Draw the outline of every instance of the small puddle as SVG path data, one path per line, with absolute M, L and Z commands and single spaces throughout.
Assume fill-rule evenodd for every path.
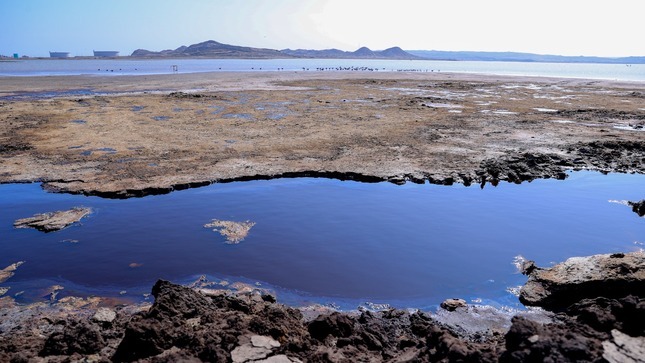
M 107 147 L 103 147 L 105 148 L 98 148 L 89 150 L 85 150 L 81 152 L 80 151 L 80 155 L 85 156 L 89 156 L 93 154 L 95 152 L 103 152 L 109 154 L 114 154 L 118 151 L 116 149 Z M 70 149 L 77 149 L 83 147 L 81 146 L 72 146 L 74 147 L 70 147 Z
M 639 125 L 616 125 L 612 127 L 615 129 L 616 129 L 628 131 L 638 131 L 642 132 L 645 131 L 645 125 L 641 125 L 643 124 Z
M 221 106 L 210 106 L 208 107 L 214 110 L 210 112 L 212 113 L 210 114 L 217 115 L 224 111 L 225 109 L 225 107 Z
M 253 115 L 246 113 L 226 113 L 228 114 L 224 114 L 220 117 L 224 118 L 229 119 L 239 119 L 252 120 L 254 119 Z
M 431 103 L 427 102 L 420 105 L 431 108 L 447 108 L 451 109 L 458 108 L 464 108 L 462 107 L 464 106 L 460 105 L 445 103 Z
M 118 200 L 43 192 L 38 184 L 0 184 L 0 249 L 0 268 L 19 261 L 26 261 L 2 287 L 11 287 L 8 294 L 23 302 L 42 298 L 37 292 L 55 284 L 66 287 L 58 295 L 105 295 L 143 299 L 158 278 L 187 283 L 204 274 L 212 281 L 241 282 L 275 291 L 279 301 L 295 305 L 316 302 L 345 309 L 376 305 L 433 309 L 445 298 L 458 297 L 473 302 L 521 308 L 513 291 L 527 280 L 512 264 L 520 254 L 544 267 L 573 256 L 632 251 L 641 247 L 645 239 L 645 222 L 626 206 L 609 201 L 641 199 L 645 196 L 645 176 L 575 172 L 566 181 L 538 180 L 520 185 L 501 183 L 496 187 L 476 187 L 354 182 L 311 178 L 282 179 L 226 183 L 141 198 Z M 95 211 L 80 224 L 48 234 L 28 229 L 13 229 L 15 219 L 83 205 Z M 251 226 L 240 242 L 232 245 L 222 233 L 203 226 L 215 220 L 230 221 Z M 96 149 L 109 153 L 113 148 Z
M 73 90 L 50 91 L 30 92 L 20 92 L 10 95 L 4 96 L 0 96 L 0 100 L 4 101 L 21 100 L 42 99 L 46 99 L 60 97 L 67 97 L 82 96 L 97 95 L 94 91 L 90 89 L 77 89 Z

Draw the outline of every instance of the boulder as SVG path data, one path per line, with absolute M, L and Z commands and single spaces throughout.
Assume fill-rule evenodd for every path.
M 116 312 L 111 309 L 102 307 L 98 309 L 94 315 L 93 314 L 92 320 L 98 323 L 105 324 L 111 324 L 116 318 Z
M 440 304 L 441 308 L 442 308 L 449 311 L 455 311 L 457 308 L 462 307 L 466 307 L 467 305 L 466 301 L 462 299 L 457 299 L 451 298 L 445 300 Z
M 612 363 L 642 362 L 645 356 L 645 337 L 631 337 L 617 330 L 611 330 L 612 339 L 603 341 L 602 345 L 604 350 L 603 354 L 603 358 Z
M 520 300 L 523 304 L 531 306 L 540 306 L 552 310 L 562 309 L 585 298 L 592 298 L 601 296 L 611 298 L 620 298 L 631 294 L 641 297 L 645 296 L 645 252 L 639 251 L 637 252 L 596 255 L 587 257 L 574 257 L 567 260 L 550 268 L 533 268 L 529 274 L 528 282 L 520 289 Z
M 50 335 L 40 353 L 41 356 L 58 355 L 71 355 L 75 353 L 84 354 L 92 354 L 97 353 L 106 345 L 98 326 L 88 321 L 82 320 L 69 322 L 61 332 L 57 332 Z

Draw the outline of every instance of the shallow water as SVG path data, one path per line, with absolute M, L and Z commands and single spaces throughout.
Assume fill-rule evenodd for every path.
M 338 69 L 358 68 L 362 69 L 366 68 L 378 71 L 450 72 L 526 76 L 578 78 L 634 81 L 645 81 L 645 64 L 635 64 L 628 66 L 621 64 L 515 62 L 479 61 L 397 60 L 353 59 L 145 59 L 30 59 L 16 61 L 0 62 L 0 76 L 55 76 L 78 75 L 110 76 L 121 75 L 137 75 L 212 72 L 248 71 L 252 72 L 281 71 L 314 71 L 318 69 L 327 69 L 331 71 Z M 176 65 L 178 72 L 174 70 Z
M 279 301 L 296 304 L 308 301 L 327 303 L 350 309 L 364 302 L 385 303 L 400 307 L 431 308 L 449 296 L 498 305 L 518 306 L 517 298 L 506 290 L 525 282 L 511 262 L 519 254 L 543 266 L 575 256 L 636 250 L 645 242 L 645 221 L 625 206 L 610 200 L 640 200 L 645 196 L 645 176 L 575 172 L 566 181 L 540 180 L 520 185 L 504 183 L 497 186 L 476 187 L 354 182 L 308 178 L 228 183 L 135 199 L 115 200 L 43 192 L 38 184 L 0 184 L 0 268 L 17 261 L 26 261 L 11 279 L 0 285 L 11 286 L 9 296 L 24 291 L 17 299 L 24 301 L 42 298 L 42 289 L 54 283 L 66 286 L 59 296 L 83 294 L 119 295 L 141 298 L 159 277 L 185 283 L 204 273 L 212 279 L 256 283 L 276 291 Z M 11 227 L 14 220 L 35 214 L 81 206 L 93 207 L 94 213 L 79 224 L 51 234 Z M 202 226 L 213 219 L 257 222 L 240 244 L 227 244 L 223 236 Z

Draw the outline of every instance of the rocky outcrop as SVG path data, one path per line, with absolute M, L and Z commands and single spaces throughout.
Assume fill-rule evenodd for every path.
M 574 166 L 567 158 L 553 154 L 525 153 L 520 154 L 511 154 L 498 158 L 484 160 L 481 164 L 479 170 L 476 171 L 477 178 L 483 184 L 489 182 L 495 186 L 501 180 L 515 183 L 519 183 L 541 178 L 547 178 L 566 179 L 565 169 Z
M 0 271 L 0 283 L 4 282 L 10 278 L 12 276 L 13 276 L 18 267 L 24 263 L 24 261 L 19 261 L 8 266 L 1 270 Z
M 166 281 L 158 281 L 153 288 L 152 293 L 155 298 L 155 303 L 148 313 L 135 316 L 126 328 L 124 337 L 113 357 L 115 361 L 132 361 L 164 354 L 171 355 L 166 361 L 172 361 L 178 355 L 167 352 L 174 347 L 204 361 L 228 361 L 236 348 L 247 344 L 246 340 L 255 335 L 265 336 L 280 342 L 290 342 L 270 351 L 277 355 L 296 347 L 301 350 L 306 347 L 306 328 L 300 323 L 302 316 L 298 310 L 267 302 L 260 295 L 252 295 L 237 297 L 222 295 L 209 297 L 188 288 L 172 284 Z
M 643 361 L 643 356 L 637 354 L 642 348 L 641 342 L 645 333 L 645 327 L 641 322 L 645 317 L 645 299 L 632 296 L 628 296 L 620 299 L 610 299 L 602 297 L 591 299 L 585 299 L 569 307 L 560 317 L 560 321 L 546 324 L 539 324 L 522 317 L 513 318 L 513 324 L 505 337 L 506 350 L 500 358 L 500 362 L 525 362 L 529 361 L 576 362 L 584 361 L 591 362 L 599 361 L 620 362 Z M 626 357 L 636 357 L 636 360 L 622 359 Z M 601 289 L 596 293 L 602 293 Z
M 450 298 L 452 299 L 447 299 L 443 301 L 440 305 L 440 307 L 444 309 L 449 311 L 453 311 L 461 307 L 466 307 L 467 305 L 466 301 L 462 299 L 458 299 Z
M 612 141 L 594 141 L 586 143 L 578 143 L 567 148 L 567 152 L 575 156 L 574 160 L 576 169 L 589 169 L 607 172 L 638 173 L 645 173 L 645 141 L 610 140 Z
M 425 313 L 411 313 L 395 310 L 349 314 L 336 312 L 318 317 L 307 323 L 299 310 L 276 303 L 272 297 L 253 294 L 232 296 L 219 294 L 207 296 L 197 291 L 160 280 L 153 288 L 155 303 L 149 311 L 135 316 L 125 329 L 124 337 L 111 359 L 118 361 L 170 361 L 190 357 L 205 361 L 222 361 L 245 362 L 265 360 L 279 362 L 318 361 L 374 361 L 403 360 L 436 361 L 450 357 L 457 360 L 494 361 L 500 345 L 497 341 L 489 344 L 464 341 L 448 330 L 439 326 Z
M 14 228 L 34 228 L 40 231 L 47 232 L 51 232 L 60 230 L 80 221 L 84 217 L 88 215 L 92 212 L 91 208 L 77 207 L 64 211 L 59 211 L 37 214 L 32 217 L 19 219 L 14 222 Z
M 561 309 L 585 298 L 601 296 L 616 298 L 634 294 L 645 298 L 645 253 L 640 251 L 626 254 L 620 253 L 571 258 L 550 268 L 540 268 L 531 263 L 525 264 L 525 272 L 529 277 L 527 282 L 520 290 L 520 301 L 526 305 L 543 307 L 555 310 Z
M 211 222 L 204 225 L 205 228 L 213 228 L 213 231 L 219 232 L 221 235 L 227 239 L 227 243 L 232 244 L 236 244 L 242 241 L 246 238 L 249 233 L 251 228 L 257 223 L 246 220 L 248 221 L 241 222 L 213 219 Z
M 629 201 L 628 203 L 632 208 L 633 212 L 637 213 L 641 217 L 645 216 L 645 199 L 642 200 L 637 202 Z
M 582 361 L 589 362 L 598 361 L 602 354 L 602 336 L 584 326 L 570 321 L 566 324 L 553 324 L 541 325 L 523 318 L 514 318 L 513 323 L 505 338 L 506 351 L 501 358 L 500 362 L 578 362 Z
M 603 358 L 612 363 L 620 363 L 627 362 L 632 363 L 642 362 L 645 358 L 645 337 L 631 337 L 616 330 L 612 330 L 612 339 L 604 341 L 602 344 L 604 349 Z
M 41 356 L 60 355 L 72 355 L 76 353 L 83 355 L 95 354 L 105 347 L 106 343 L 101 334 L 98 326 L 87 320 L 79 320 L 77 321 L 72 321 L 66 324 L 62 332 L 56 332 L 48 337 L 43 348 L 40 353 Z
M 567 155 L 534 153 L 510 153 L 498 158 L 484 160 L 475 172 L 476 177 L 470 179 L 479 180 L 482 184 L 489 182 L 494 185 L 501 181 L 516 183 L 544 178 L 566 179 L 566 170 L 596 170 L 604 172 L 645 173 L 645 142 L 637 141 L 594 141 L 587 143 L 579 143 L 566 147 Z M 464 183 L 469 184 L 471 180 L 462 177 Z M 644 214 L 645 207 L 640 207 Z
M 518 314 L 506 330 L 475 339 L 456 334 L 428 313 L 392 309 L 379 312 L 327 313 L 306 320 L 299 310 L 276 303 L 274 297 L 251 291 L 241 294 L 207 293 L 159 280 L 153 288 L 154 305 L 148 309 L 128 310 L 121 308 L 109 309 L 95 305 L 87 310 L 70 309 L 73 304 L 63 308 L 60 302 L 35 309 L 15 307 L 0 311 L 0 361 L 15 362 L 41 361 L 190 362 L 210 361 L 217 362 L 352 362 L 356 361 L 385 362 L 513 362 L 540 361 L 574 362 L 585 361 L 637 361 L 642 358 L 642 344 L 645 333 L 645 299 L 633 296 L 616 299 L 603 298 L 585 299 L 569 307 L 553 319 L 539 321 L 526 314 Z M 441 314 L 456 314 L 468 308 L 461 308 L 452 313 L 441 309 Z M 19 319 L 18 311 L 29 315 L 27 319 Z M 79 299 L 78 303 L 86 304 L 90 301 Z

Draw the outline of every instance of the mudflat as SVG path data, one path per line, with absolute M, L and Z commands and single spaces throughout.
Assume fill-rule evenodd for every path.
M 568 168 L 645 173 L 645 84 L 581 80 L 423 73 L 370 73 L 258 72 L 126 77 L 0 77 L 0 182 L 41 181 L 51 190 L 121 198 L 158 193 L 220 181 L 312 175 L 351 179 L 470 184 L 564 176 Z M 545 317 L 518 314 L 499 330 L 487 328 L 501 320 L 497 314 L 486 318 L 485 307 L 455 305 L 452 312 L 425 313 L 394 310 L 353 313 L 315 311 L 306 319 L 307 311 L 287 307 L 251 287 L 234 294 L 200 288 L 201 278 L 190 289 L 159 280 L 152 289 L 154 305 L 129 305 L 103 298 L 55 297 L 62 286 L 54 285 L 47 293 L 51 300 L 20 307 L 10 296 L 1 296 L 0 361 L 61 361 L 85 359 L 105 361 L 281 361 L 506 361 L 640 361 L 643 355 L 643 320 L 645 309 L 642 288 L 642 252 L 578 258 L 546 270 L 527 260 L 523 266 L 534 291 L 559 295 L 550 300 L 570 306 L 561 314 Z M 572 264 L 585 276 L 590 265 L 600 278 L 590 282 L 565 272 Z M 0 270 L 0 283 L 9 279 L 21 264 L 21 260 Z M 240 222 L 214 220 L 212 227 L 228 228 Z M 253 226 L 249 221 L 231 230 L 240 236 Z M 535 302 L 548 308 L 560 304 Z M 631 204 L 638 213 L 641 202 Z
M 116 197 L 141 196 L 220 181 L 288 176 L 326 176 L 351 179 L 429 182 L 447 184 L 529 180 L 542 177 L 562 177 L 565 169 L 593 169 L 605 171 L 645 172 L 645 83 L 434 73 L 376 72 L 229 72 L 143 76 L 4 77 L 0 79 L 0 182 L 41 181 L 51 190 Z

